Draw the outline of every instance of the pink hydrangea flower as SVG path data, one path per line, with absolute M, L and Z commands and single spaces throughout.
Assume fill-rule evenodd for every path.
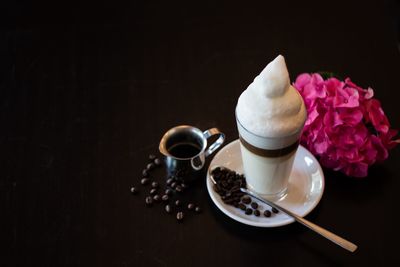
M 388 150 L 400 143 L 400 139 L 392 139 L 397 135 L 398 131 L 390 128 L 389 122 L 378 100 L 373 98 L 374 93 L 372 88 L 364 89 L 356 85 L 348 78 L 342 81 L 332 77 L 325 80 L 317 73 L 310 74 L 305 73 L 298 76 L 293 86 L 299 91 L 303 98 L 307 109 L 308 115 L 300 142 L 320 159 L 321 164 L 325 167 L 344 172 L 347 176 L 364 177 L 368 175 L 368 167 L 377 162 L 385 160 L 388 156 Z

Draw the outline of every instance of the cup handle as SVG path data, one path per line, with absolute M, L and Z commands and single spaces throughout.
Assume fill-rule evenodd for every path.
M 212 144 L 209 147 L 204 153 L 205 157 L 209 156 L 211 154 L 220 147 L 223 143 L 225 139 L 225 135 L 216 128 L 212 128 L 203 132 L 204 137 L 207 139 L 212 136 L 218 134 L 219 136 L 217 140 Z
M 201 155 L 195 157 L 191 159 L 191 165 L 193 169 L 197 171 L 198 170 L 199 170 L 204 166 L 205 160 L 205 156 L 203 154 L 199 154 Z

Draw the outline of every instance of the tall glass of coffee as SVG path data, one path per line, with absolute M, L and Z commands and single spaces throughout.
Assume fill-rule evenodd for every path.
M 302 98 L 295 88 L 290 85 L 290 81 L 284 57 L 279 55 L 276 59 L 269 63 L 240 96 L 236 108 L 236 118 L 240 139 L 241 155 L 248 188 L 271 200 L 278 200 L 286 195 L 290 176 L 301 133 L 306 119 L 306 110 Z

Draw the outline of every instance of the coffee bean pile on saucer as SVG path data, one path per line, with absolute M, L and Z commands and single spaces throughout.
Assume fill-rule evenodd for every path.
M 142 177 L 140 180 L 141 189 L 147 192 L 144 201 L 147 207 L 151 207 L 157 204 L 162 204 L 166 213 L 171 214 L 175 213 L 177 221 L 182 221 L 188 212 L 192 212 L 197 214 L 201 212 L 201 208 L 191 201 L 183 201 L 182 196 L 183 194 L 189 187 L 178 174 L 176 174 L 167 178 L 157 179 L 153 173 L 155 169 L 163 167 L 164 165 L 162 160 L 151 153 L 148 158 L 149 161 L 142 172 Z M 138 186 L 132 186 L 130 190 L 133 195 L 138 195 L 140 190 Z
M 263 208 L 258 202 L 254 201 L 251 197 L 240 191 L 240 187 L 246 188 L 246 181 L 245 176 L 237 173 L 229 169 L 225 168 L 218 168 L 213 169 L 211 173 L 216 183 L 213 187 L 214 191 L 220 195 L 221 199 L 225 204 L 233 206 L 243 211 L 247 215 L 253 215 L 259 217 Z M 261 213 L 266 217 L 270 217 L 274 213 L 279 213 L 278 209 L 273 208 L 270 210 L 266 209 Z

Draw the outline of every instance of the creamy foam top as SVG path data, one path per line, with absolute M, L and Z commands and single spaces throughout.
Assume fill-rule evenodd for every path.
M 302 128 L 306 118 L 306 112 L 304 103 L 302 98 L 295 88 L 290 85 L 290 81 L 284 57 L 280 55 L 269 63 L 240 96 L 237 104 L 236 113 L 238 119 L 242 126 L 254 134 L 266 137 L 281 137 L 290 135 L 295 133 Z

